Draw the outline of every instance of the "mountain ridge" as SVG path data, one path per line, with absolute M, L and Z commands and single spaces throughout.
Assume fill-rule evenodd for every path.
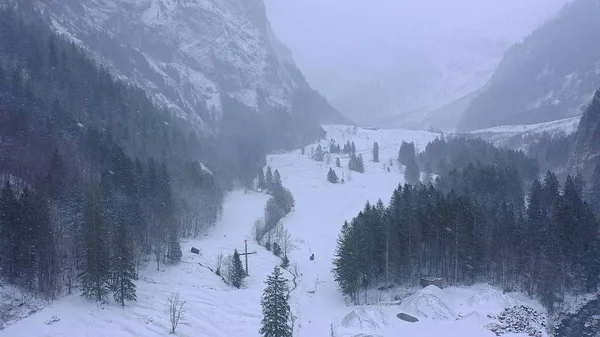
M 318 110 L 331 111 L 328 101 L 321 99 L 302 83 L 297 83 L 288 69 L 296 67 L 290 50 L 278 40 L 271 28 L 262 0 L 202 1 L 178 0 L 113 0 L 109 1 L 93 0 L 37 0 L 33 2 L 51 24 L 54 30 L 88 50 L 93 57 L 118 77 L 143 88 L 158 103 L 167 107 L 202 131 L 211 133 L 222 114 L 222 95 L 229 96 L 253 110 L 260 112 L 271 111 L 292 114 L 294 109 L 294 96 L 300 91 L 310 92 L 309 98 L 318 101 Z
M 600 0 L 576 0 L 565 4 L 557 16 L 534 31 L 521 42 L 514 45 L 506 51 L 502 60 L 487 84 L 467 108 L 459 125 L 460 131 L 465 131 L 507 124 L 527 124 L 544 122 L 581 115 L 586 105 L 591 99 L 595 91 L 600 85 L 600 48 L 594 43 L 600 36 L 600 23 L 596 19 L 600 11 Z

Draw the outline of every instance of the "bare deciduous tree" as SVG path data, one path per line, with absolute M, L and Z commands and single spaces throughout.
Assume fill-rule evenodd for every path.
M 291 235 L 286 228 L 283 227 L 280 223 L 274 230 L 274 242 L 277 242 L 282 249 L 283 257 L 285 257 L 295 248 Z
M 216 260 L 216 268 L 215 273 L 220 276 L 221 274 L 222 266 L 224 261 L 224 257 L 223 253 L 219 253 Z
M 178 325 L 182 315 L 184 312 L 183 307 L 186 302 L 180 300 L 179 293 L 173 293 L 168 299 L 169 312 L 169 316 L 171 324 L 171 334 L 175 334 L 176 328 Z
M 261 244 L 263 237 L 264 239 L 265 231 L 265 224 L 264 220 L 261 218 L 255 221 L 253 228 L 253 236 L 255 240 L 258 244 Z

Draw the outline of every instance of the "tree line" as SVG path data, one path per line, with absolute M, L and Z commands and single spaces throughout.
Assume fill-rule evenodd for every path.
M 517 167 L 507 168 L 471 164 L 467 168 L 456 170 L 454 174 L 440 177 L 435 185 L 407 185 L 397 187 L 387 207 L 380 201 L 375 205 L 367 204 L 357 216 L 343 225 L 337 244 L 333 272 L 342 292 L 356 303 L 360 303 L 360 294 L 369 288 L 378 285 L 414 283 L 422 276 L 442 277 L 450 284 L 472 284 L 478 282 L 488 282 L 509 291 L 518 290 L 540 297 L 543 304 L 550 308 L 567 292 L 587 292 L 597 290 L 600 273 L 600 243 L 598 235 L 598 223 L 583 193 L 585 186 L 582 181 L 568 176 L 562 189 L 555 175 L 549 171 L 542 181 L 534 180 L 525 199 L 521 180 Z
M 454 137 L 450 138 L 438 138 L 428 143 L 423 152 L 419 153 L 417 159 L 418 164 L 426 171 L 439 175 L 443 175 L 453 169 L 461 169 L 471 164 L 491 165 L 493 164 L 502 167 L 514 167 L 519 173 L 520 177 L 526 181 L 530 182 L 538 178 L 540 170 L 539 164 L 535 159 L 528 157 L 524 151 L 518 151 L 498 148 L 491 144 L 479 138 L 459 137 Z
M 272 171 L 271 167 L 267 166 L 266 171 L 260 170 L 257 179 L 257 188 L 261 191 L 269 193 L 271 197 L 265 206 L 264 213 L 264 217 L 256 220 L 253 228 L 254 238 L 258 244 L 263 245 L 267 250 L 271 251 L 277 256 L 281 258 L 283 268 L 287 268 L 289 264 L 288 254 L 292 248 L 291 234 L 284 228 L 280 222 L 293 208 L 295 204 L 294 198 L 291 192 L 283 186 L 280 174 L 278 170 Z

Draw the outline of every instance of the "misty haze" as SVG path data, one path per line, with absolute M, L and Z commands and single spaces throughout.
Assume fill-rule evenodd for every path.
M 600 13 L 600 0 L 377 0 L 0 0 L 0 337 L 146 336 L 379 337 L 405 336 L 424 337 L 589 337 L 600 336 Z

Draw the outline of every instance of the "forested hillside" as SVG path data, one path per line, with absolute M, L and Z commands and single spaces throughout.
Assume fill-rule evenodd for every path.
M 245 157 L 215 155 L 241 140 L 202 138 L 165 110 L 155 107 L 142 91 L 114 80 L 106 70 L 95 65 L 79 48 L 50 32 L 32 12 L 0 10 L 0 179 L 2 186 L 0 199 L 0 276 L 49 298 L 81 285 L 86 296 L 99 300 L 106 298 L 110 289 L 120 301 L 133 298 L 130 280 L 136 276 L 136 267 L 153 253 L 157 264 L 180 260 L 179 237 L 198 234 L 216 221 L 224 189 L 246 169 L 251 170 L 264 162 L 264 149 L 248 153 Z
M 400 185 L 394 192 L 389 205 L 369 204 L 351 221 L 345 223 L 339 236 L 333 270 L 342 292 L 356 302 L 360 302 L 360 294 L 372 287 L 382 285 L 415 283 L 421 276 L 441 277 L 451 284 L 469 284 L 485 282 L 502 287 L 505 291 L 523 291 L 541 298 L 542 303 L 550 309 L 568 293 L 594 292 L 600 282 L 600 242 L 598 222 L 592 209 L 598 205 L 580 175 L 576 177 L 567 176 L 563 187 L 552 172 L 548 171 L 542 180 L 538 180 L 538 162 L 525 156 L 523 152 L 499 149 L 478 140 L 456 139 L 447 141 L 437 139 L 429 144 L 419 158 L 421 162 L 442 162 L 434 172 L 439 174 L 434 184 Z M 598 186 L 592 183 L 592 191 Z

